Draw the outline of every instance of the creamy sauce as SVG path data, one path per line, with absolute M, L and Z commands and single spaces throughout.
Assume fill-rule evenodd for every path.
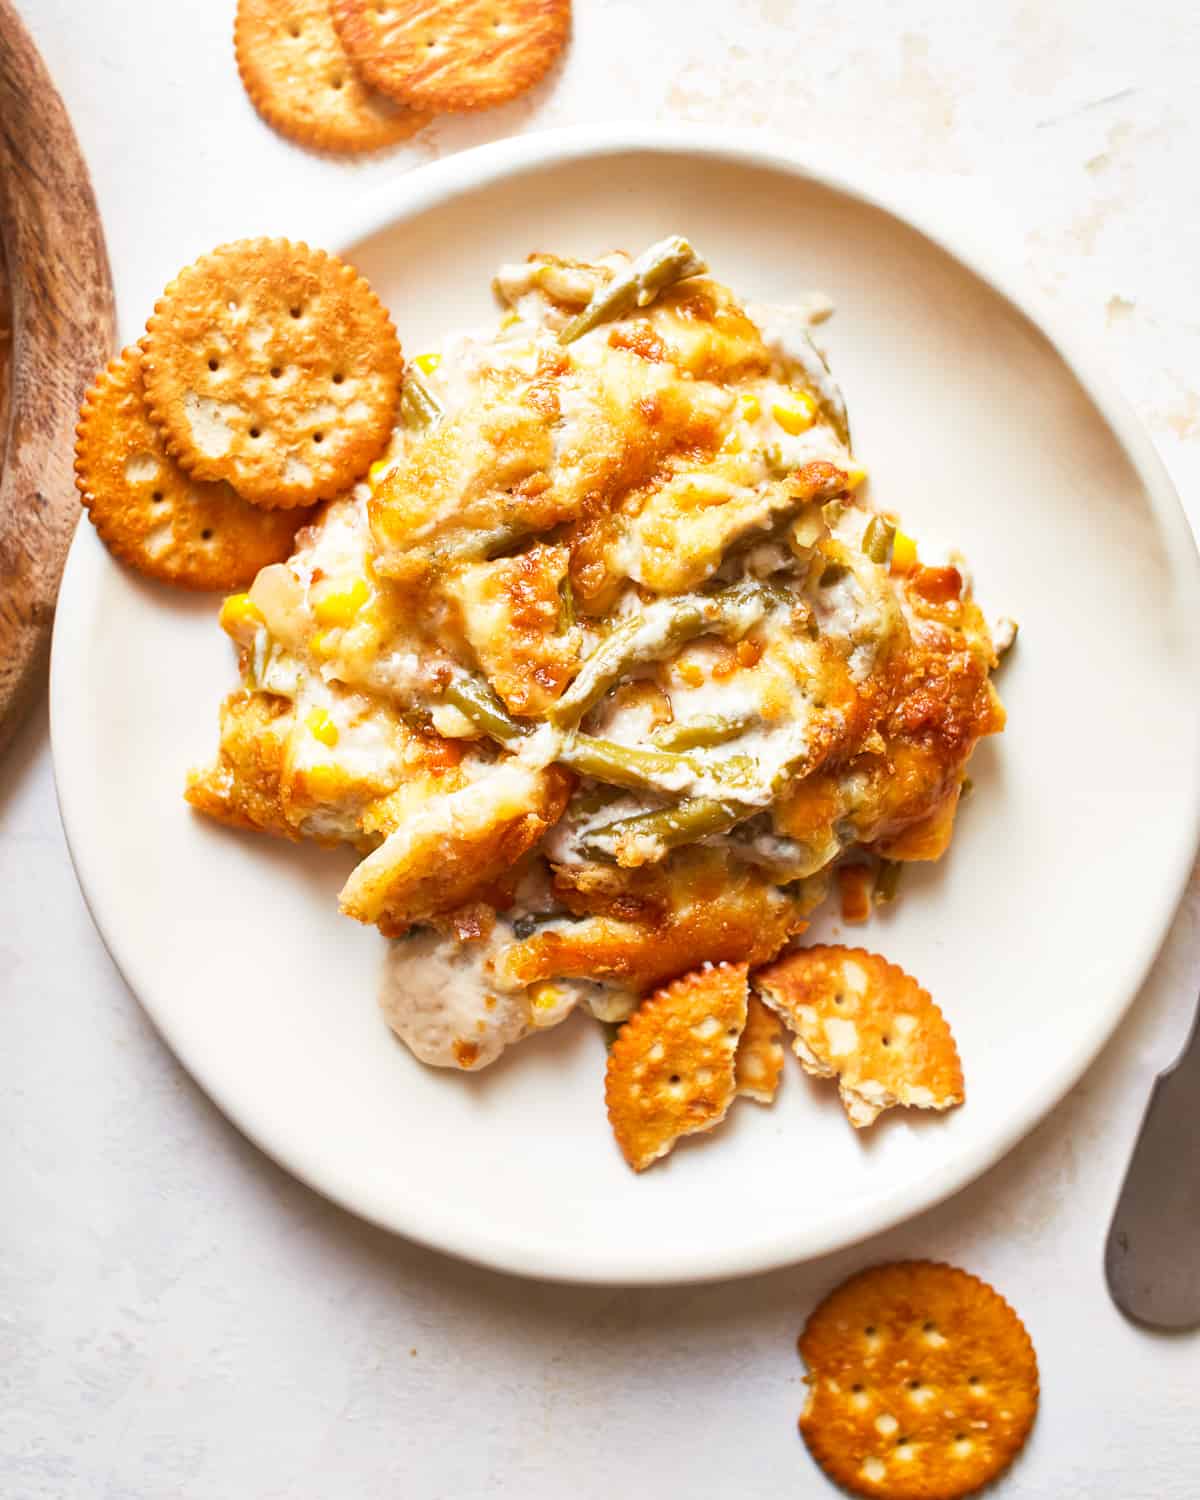
M 435 1066 L 477 1068 L 494 1061 L 508 1045 L 524 1037 L 532 1029 L 531 1006 L 524 992 L 508 993 L 492 988 L 487 963 L 494 949 L 492 944 L 474 943 L 460 944 L 427 928 L 393 944 L 389 952 L 380 1002 L 387 1023 L 421 1061 Z
M 605 791 L 584 777 L 564 817 L 543 836 L 538 854 L 575 869 L 599 851 L 628 866 L 659 861 L 669 852 L 653 835 L 604 850 L 603 828 L 685 797 L 734 801 L 749 812 L 734 829 L 704 839 L 779 884 L 806 881 L 804 900 L 817 904 L 830 866 L 854 835 L 847 815 L 872 792 L 864 779 L 846 775 L 837 789 L 842 811 L 806 843 L 776 835 L 769 811 L 788 773 L 838 717 L 825 703 L 823 671 L 867 682 L 905 618 L 884 570 L 861 552 L 870 512 L 851 504 L 802 510 L 786 476 L 818 460 L 851 470 L 843 400 L 808 332 L 831 308 L 815 294 L 796 306 L 757 313 L 768 358 L 755 340 L 754 375 L 722 384 L 685 374 L 688 408 L 711 422 L 714 447 L 670 458 L 603 547 L 605 621 L 589 620 L 583 603 L 577 629 L 585 661 L 616 627 L 637 663 L 585 718 L 583 729 L 624 746 L 653 750 L 656 730 L 735 721 L 737 734 L 659 764 L 652 792 Z M 342 894 L 362 920 L 381 920 L 397 869 L 429 867 L 430 853 L 490 827 L 501 811 L 521 818 L 571 733 L 543 722 L 515 746 L 499 752 L 465 713 L 441 699 L 450 674 L 481 667 L 489 643 L 510 630 L 511 599 L 481 590 L 432 603 L 418 622 L 409 618 L 402 586 L 377 574 L 367 485 L 328 506 L 287 563 L 262 570 L 249 595 L 263 622 L 254 632 L 247 670 L 252 685 L 291 700 L 290 774 L 338 770 L 352 789 L 340 800 L 332 795 L 307 815 L 302 832 L 353 840 L 364 787 L 404 783 L 403 755 L 414 723 L 452 740 L 473 740 L 450 788 L 418 801 L 353 873 Z M 550 390 L 558 411 L 548 430 L 555 479 L 586 474 L 596 403 L 619 410 L 631 391 L 646 403 L 679 401 L 680 373 L 669 360 L 643 359 L 615 341 L 607 322 L 563 349 L 556 334 L 627 257 L 612 256 L 595 268 L 544 258 L 500 269 L 495 287 L 514 312 L 498 332 L 477 328 L 449 336 L 417 363 L 447 422 L 478 405 L 481 389 L 493 391 L 502 416 L 543 369 L 567 370 Z M 574 920 L 559 908 L 542 858 L 536 858 L 511 910 L 498 914 L 487 937 L 462 943 L 431 926 L 418 927 L 390 948 L 380 1005 L 390 1026 L 423 1063 L 477 1069 L 532 1032 L 558 1024 L 579 1006 L 606 1020 L 624 1020 L 637 1000 L 631 988 L 576 980 L 505 990 L 495 980 L 497 956 L 537 926 Z M 675 621 L 713 581 L 773 580 L 747 591 L 736 620 L 682 645 Z M 460 582 L 467 556 L 482 570 L 508 534 L 503 487 L 497 521 L 433 554 L 433 565 Z M 438 548 L 461 495 L 437 490 L 428 515 L 399 511 L 409 535 Z M 706 328 L 670 311 L 657 327 L 682 362 L 705 348 Z M 202 445 L 218 451 L 226 436 L 220 407 L 192 403 Z M 422 434 L 397 429 L 385 465 L 413 457 Z M 337 591 L 359 591 L 343 612 L 326 606 Z M 826 1038 L 833 1054 L 852 1049 L 848 1033 Z M 921 562 L 936 565 L 937 545 L 922 537 Z

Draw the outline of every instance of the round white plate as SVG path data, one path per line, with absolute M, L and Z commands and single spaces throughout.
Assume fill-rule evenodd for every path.
M 215 624 L 215 605 L 146 583 L 113 562 L 85 524 L 74 539 L 57 614 L 52 675 L 53 742 L 64 823 L 85 895 L 116 963 L 182 1063 L 247 1135 L 308 1184 L 370 1219 L 439 1248 L 521 1273 L 587 1281 L 666 1281 L 750 1272 L 830 1250 L 922 1210 L 992 1164 L 1074 1083 L 1123 1015 L 1162 940 L 1191 862 L 1200 815 L 1200 664 L 1196 548 L 1164 471 L 1113 387 L 991 272 L 842 178 L 812 168 L 760 138 L 647 128 L 525 137 L 468 153 L 394 181 L 352 226 L 329 225 L 325 243 L 350 255 L 389 303 L 410 353 L 445 330 L 494 316 L 488 285 L 495 265 L 539 247 L 581 256 L 682 231 L 702 247 L 716 273 L 749 299 L 784 301 L 804 288 L 828 291 L 839 311 L 825 332 L 877 502 L 900 510 L 910 531 L 963 545 L 985 610 L 1020 620 L 1021 641 L 1000 679 L 1011 727 L 978 751 L 952 851 L 939 867 L 909 870 L 897 907 L 851 935 L 918 974 L 950 1018 L 961 1048 L 969 1100 L 948 1118 L 889 1117 L 865 1135 L 848 1128 L 831 1087 L 812 1083 L 791 1063 L 774 1109 L 740 1101 L 723 1127 L 639 1178 L 623 1165 L 604 1116 L 602 1032 L 582 1016 L 518 1047 L 477 1077 L 426 1070 L 389 1034 L 375 1005 L 383 940 L 337 915 L 335 897 L 350 857 L 227 832 L 192 815 L 180 798 L 186 769 L 214 752 L 219 701 L 235 680 L 232 652 Z

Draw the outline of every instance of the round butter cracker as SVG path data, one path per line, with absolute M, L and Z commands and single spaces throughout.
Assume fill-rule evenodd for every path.
M 309 511 L 261 511 L 240 498 L 227 484 L 199 482 L 182 471 L 168 453 L 144 406 L 141 350 L 131 346 L 110 363 L 85 396 L 77 429 L 75 480 L 94 527 L 112 553 L 147 576 L 191 589 L 228 591 L 247 587 L 262 567 L 283 561 L 291 552 L 295 530 L 309 519 Z
M 369 152 L 390 146 L 407 139 L 429 122 L 429 115 L 404 106 L 362 83 L 333 26 L 328 0 L 239 0 L 234 29 L 235 56 L 242 83 L 254 107 L 269 125 L 301 145 L 334 152 Z
M 403 359 L 391 318 L 363 277 L 335 257 L 283 239 L 256 239 L 225 244 L 188 267 L 167 287 L 148 323 L 142 345 L 148 408 L 174 458 L 198 478 L 229 481 L 243 498 L 263 507 L 293 507 L 336 496 L 361 477 L 391 437 L 403 373 Z
M 629 1165 L 640 1172 L 668 1153 L 682 1136 L 712 1129 L 724 1118 L 737 1093 L 735 1058 L 747 1015 L 747 965 L 722 963 L 696 970 L 648 996 L 622 1027 L 610 1050 L 606 1076 L 606 1106 L 616 1140 Z
M 1036 1355 L 1022 1322 L 1007 1302 L 986 1283 L 958 1268 L 930 1262 L 903 1262 L 869 1268 L 845 1281 L 815 1309 L 798 1341 L 799 1351 L 808 1368 L 809 1400 L 799 1420 L 800 1431 L 814 1459 L 834 1482 L 855 1494 L 887 1500 L 959 1500 L 988 1484 L 1008 1468 L 1028 1438 L 1038 1407 L 1039 1379 Z
M 466 111 L 498 105 L 527 90 L 544 75 L 567 42 L 571 17 L 570 0 L 331 0 L 332 16 L 346 50 L 368 84 L 414 108 L 450 112 Z

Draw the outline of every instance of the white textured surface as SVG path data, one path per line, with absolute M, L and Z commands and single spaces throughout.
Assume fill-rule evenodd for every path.
M 950 1203 L 889 1236 L 807 1267 L 716 1287 L 644 1292 L 537 1286 L 451 1263 L 360 1225 L 292 1182 L 241 1140 L 172 1063 L 113 970 L 82 906 L 58 827 L 42 709 L 0 768 L 0 991 L 4 1029 L 0 1063 L 0 1495 L 121 1499 L 516 1495 L 557 1500 L 565 1492 L 757 1497 L 830 1493 L 793 1433 L 802 1393 L 793 1336 L 817 1294 L 868 1260 L 914 1253 L 955 1260 L 996 1282 L 1026 1318 L 1042 1360 L 1044 1408 L 1030 1449 L 1003 1492 L 1061 1500 L 1105 1494 L 1185 1499 L 1200 1491 L 1200 1337 L 1160 1338 L 1129 1328 L 1106 1301 L 1100 1267 L 1103 1233 L 1150 1082 L 1182 1037 L 1200 969 L 1196 888 L 1134 1013 L 1080 1087 L 1005 1163 Z M 75 118 L 105 217 L 125 337 L 134 337 L 156 292 L 177 267 L 222 238 L 261 231 L 298 233 L 381 178 L 438 154 L 518 130 L 629 115 L 775 127 L 911 180 L 1006 246 L 1102 343 L 1190 506 L 1200 472 L 1200 299 L 1200 208 L 1191 170 L 1200 142 L 1194 91 L 1200 28 L 1181 4 L 1125 8 L 1063 3 L 977 9 L 949 4 L 794 5 L 781 0 L 691 0 L 686 31 L 668 29 L 669 4 L 578 2 L 577 40 L 566 68 L 531 98 L 479 119 L 436 124 L 408 150 L 363 167 L 324 162 L 278 142 L 244 104 L 231 62 L 226 3 L 27 0 L 23 8 Z M 1132 781 L 1113 794 L 1118 817 L 1164 815 Z M 1020 454 L 1013 468 L 1036 483 L 1036 454 Z

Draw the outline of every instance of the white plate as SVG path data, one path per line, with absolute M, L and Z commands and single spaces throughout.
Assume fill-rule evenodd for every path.
M 1120 1020 L 1165 933 L 1197 843 L 1200 751 L 1197 553 L 1165 473 L 1110 383 L 1031 313 L 1027 299 L 844 179 L 812 169 L 761 138 L 645 129 L 526 137 L 468 153 L 393 182 L 353 226 L 329 225 L 325 243 L 348 252 L 392 307 L 410 353 L 445 329 L 493 316 L 488 283 L 495 264 L 539 247 L 583 255 L 683 231 L 702 247 L 716 272 L 747 297 L 776 300 L 819 286 L 839 307 L 827 338 L 878 502 L 898 508 L 917 537 L 939 534 L 965 547 L 985 609 L 1018 617 L 1022 639 L 1001 680 L 1011 728 L 979 751 L 952 852 L 939 868 L 908 871 L 900 905 L 859 936 L 920 976 L 953 1022 L 964 1062 L 969 1102 L 946 1119 L 890 1118 L 866 1136 L 850 1131 L 832 1093 L 790 1067 L 773 1110 L 742 1101 L 719 1131 L 639 1178 L 622 1164 L 604 1118 L 602 1034 L 579 1016 L 475 1077 L 425 1070 L 389 1035 L 375 1005 L 382 941 L 335 912 L 349 857 L 233 834 L 191 816 L 179 797 L 186 768 L 214 751 L 218 701 L 234 680 L 233 655 L 214 622 L 215 605 L 147 584 L 112 562 L 86 524 L 75 537 L 62 590 L 52 657 L 53 740 L 63 816 L 82 887 L 115 961 L 178 1057 L 243 1131 L 304 1181 L 362 1215 L 434 1246 L 519 1272 L 583 1281 L 667 1281 L 749 1272 L 823 1252 L 889 1225 L 947 1195 L 995 1161 L 1072 1085 Z

